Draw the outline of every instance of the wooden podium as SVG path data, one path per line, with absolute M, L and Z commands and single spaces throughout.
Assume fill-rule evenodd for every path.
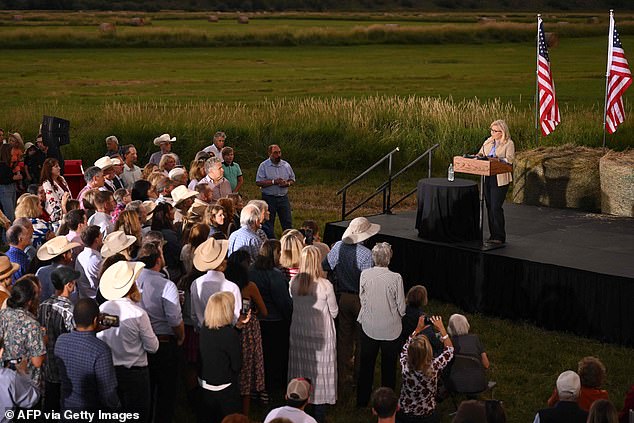
M 480 203 L 480 212 L 479 223 L 482 242 L 479 248 L 484 251 L 503 247 L 505 244 L 495 244 L 484 241 L 483 224 L 483 220 L 485 207 L 484 190 L 484 176 L 494 176 L 501 173 L 505 173 L 514 171 L 512 165 L 502 162 L 496 158 L 483 158 L 455 156 L 453 159 L 454 172 L 476 175 L 480 175 L 480 191 L 479 195 Z

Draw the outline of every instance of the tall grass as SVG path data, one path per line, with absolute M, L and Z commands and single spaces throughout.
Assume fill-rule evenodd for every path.
M 449 98 L 379 96 L 355 99 L 334 98 L 278 99 L 256 103 L 160 102 L 111 103 L 91 108 L 60 105 L 21 106 L 6 111 L 5 119 L 24 131 L 27 139 L 35 137 L 27 128 L 35 128 L 40 116 L 53 109 L 58 116 L 63 116 L 72 122 L 71 145 L 63 148 L 67 157 L 81 157 L 93 162 L 102 152 L 105 137 L 114 133 L 125 142 L 133 142 L 142 156 L 155 149 L 150 142 L 158 135 L 167 132 L 178 137 L 173 149 L 185 159 L 189 159 L 209 141 L 211 135 L 218 129 L 227 131 L 231 145 L 236 146 L 240 163 L 257 164 L 266 154 L 266 145 L 273 143 L 282 144 L 285 156 L 295 161 L 328 168 L 357 169 L 364 168 L 395 147 L 400 146 L 399 160 L 404 162 L 413 159 L 435 143 L 441 144 L 435 158 L 446 163 L 455 155 L 475 151 L 487 135 L 489 122 L 501 118 L 508 122 L 517 150 L 529 149 L 538 145 L 559 145 L 567 143 L 598 147 L 602 140 L 602 109 L 562 107 L 563 121 L 553 134 L 536 141 L 533 110 L 497 100 L 483 102 L 477 99 L 457 101 Z M 609 146 L 619 150 L 634 146 L 633 125 L 629 119 L 609 142 Z M 625 113 L 632 114 L 629 105 Z
M 232 28 L 216 30 L 212 26 L 207 29 L 181 27 L 171 28 L 150 26 L 120 28 L 114 33 L 101 34 L 96 25 L 92 27 L 67 26 L 43 27 L 34 26 L 13 28 L 9 31 L 2 31 L 3 48 L 100 48 L 123 47 L 229 47 L 252 46 L 289 46 L 395 44 L 432 44 L 455 43 L 470 44 L 512 42 L 525 42 L 535 39 L 535 25 L 531 23 L 503 22 L 492 22 L 485 24 L 467 23 L 463 24 L 445 23 L 421 26 L 403 26 L 378 24 L 338 28 L 324 27 L 319 25 L 303 27 L 265 26 Z M 567 38 L 601 36 L 606 34 L 605 24 L 566 23 L 550 23 L 547 29 Z M 621 35 L 634 34 L 634 22 L 620 22 L 619 29 Z

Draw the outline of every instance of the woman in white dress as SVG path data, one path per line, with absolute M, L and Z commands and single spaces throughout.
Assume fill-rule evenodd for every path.
M 332 284 L 324 277 L 321 265 L 321 253 L 317 247 L 307 246 L 301 252 L 299 273 L 293 278 L 290 289 L 293 300 L 293 311 L 290 338 L 288 380 L 299 377 L 310 379 L 314 388 L 310 401 L 315 407 L 315 419 L 321 423 L 325 418 L 326 404 L 336 404 L 337 395 L 336 344 L 336 333 L 334 319 L 339 312 Z
M 43 163 L 40 180 L 46 196 L 45 209 L 49 216 L 54 230 L 58 229 L 62 217 L 65 212 L 64 208 L 66 200 L 70 198 L 70 190 L 66 181 L 61 174 L 61 169 L 58 160 L 53 158 L 48 158 Z

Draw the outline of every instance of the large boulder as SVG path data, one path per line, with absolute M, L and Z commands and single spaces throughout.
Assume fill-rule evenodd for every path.
M 533 150 L 518 152 L 515 158 L 514 167 L 512 201 L 522 204 L 560 208 L 571 208 L 597 212 L 601 210 L 601 187 L 599 171 L 599 160 L 604 154 L 604 150 L 599 148 L 590 148 L 571 145 L 566 145 L 559 147 L 541 147 Z

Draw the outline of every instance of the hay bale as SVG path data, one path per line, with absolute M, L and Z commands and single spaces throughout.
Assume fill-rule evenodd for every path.
M 599 160 L 604 153 L 603 149 L 595 149 L 568 144 L 560 147 L 542 147 L 529 151 L 517 152 L 514 164 L 512 202 L 523 204 L 561 208 L 571 208 L 594 212 L 599 211 L 601 206 L 601 190 L 599 174 Z
M 237 19 L 237 22 L 240 24 L 248 24 L 249 22 L 249 17 L 245 15 L 239 15 Z
M 116 31 L 116 25 L 113 23 L 109 23 L 103 22 L 105 23 L 100 23 L 99 28 L 100 32 L 103 33 L 112 33 Z
M 546 42 L 549 48 L 554 48 L 558 46 L 559 44 L 559 38 L 557 34 L 553 32 L 546 32 L 545 35 Z
M 216 15 L 211 15 L 209 16 L 208 17 L 208 22 L 216 23 L 219 22 L 219 17 Z
M 601 158 L 599 163 L 601 188 L 601 212 L 621 216 L 634 217 L 634 149 L 622 152 L 609 152 Z
M 130 19 L 130 25 L 135 26 L 144 26 L 145 24 L 146 23 L 144 18 L 142 17 L 134 17 Z

